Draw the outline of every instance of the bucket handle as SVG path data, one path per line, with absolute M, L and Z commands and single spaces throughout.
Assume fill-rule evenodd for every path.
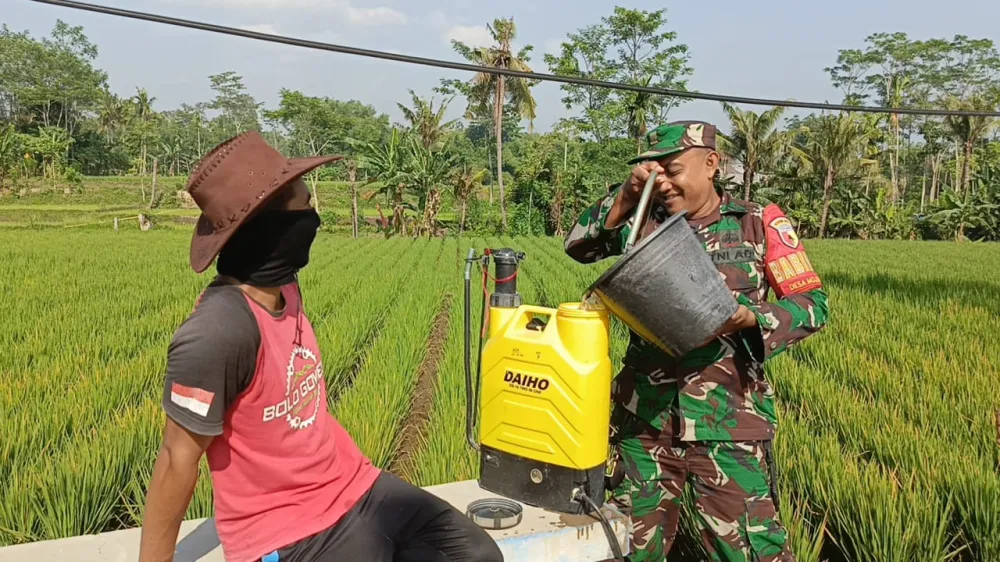
M 638 236 L 638 234 L 648 220 L 647 211 L 657 173 L 658 172 L 652 170 L 647 180 L 634 216 L 636 217 L 636 223 L 630 233 L 625 246 L 626 253 L 632 248 Z

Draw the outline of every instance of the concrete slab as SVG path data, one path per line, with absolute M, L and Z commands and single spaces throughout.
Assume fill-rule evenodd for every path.
M 502 550 L 506 562 L 548 561 L 553 562 L 595 562 L 614 559 L 605 532 L 595 516 L 571 516 L 550 512 L 525 505 L 522 522 L 511 529 L 489 532 Z M 137 557 L 141 529 L 128 529 L 113 532 L 26 544 L 0 548 L 0 562 L 58 561 L 63 562 L 133 562 Z M 225 562 L 212 519 L 188 520 L 182 524 L 174 562 Z M 500 497 L 479 488 L 477 481 L 463 481 L 425 488 L 430 492 L 444 499 L 464 514 L 468 504 L 477 499 Z M 623 553 L 628 554 L 628 519 L 610 506 L 601 509 L 609 519 Z
M 141 529 L 135 528 L 99 534 L 30 543 L 0 548 L 0 562 L 57 562 L 134 562 L 138 557 Z M 201 519 L 182 522 L 174 562 L 225 562 L 212 519 Z
M 571 516 L 547 511 L 525 505 L 521 523 L 510 529 L 489 532 L 499 546 L 504 555 L 505 562 L 539 561 L 562 562 L 597 562 L 614 558 L 606 535 L 597 516 Z M 469 503 L 477 499 L 501 497 L 481 489 L 475 480 L 425 488 L 451 504 L 464 514 Z M 610 506 L 603 506 L 602 510 L 610 522 L 623 554 L 628 554 L 628 519 Z

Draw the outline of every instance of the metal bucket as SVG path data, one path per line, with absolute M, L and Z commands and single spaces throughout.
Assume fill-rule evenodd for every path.
M 617 316 L 636 333 L 672 356 L 679 357 L 695 349 L 715 334 L 738 309 L 738 304 L 698 239 L 685 219 L 683 212 L 672 216 L 650 235 L 626 251 L 625 256 L 603 274 L 589 289 L 601 299 L 610 312 Z M 639 217 L 646 206 L 641 204 Z

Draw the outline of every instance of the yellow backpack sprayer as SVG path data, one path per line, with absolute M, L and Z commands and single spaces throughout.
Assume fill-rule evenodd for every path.
M 511 249 L 486 250 L 479 256 L 470 248 L 465 267 L 465 368 L 467 392 L 467 441 L 480 455 L 479 486 L 495 494 L 551 511 L 573 514 L 597 512 L 617 559 L 623 559 L 611 526 L 600 509 L 604 502 L 611 402 L 610 311 L 639 335 L 675 357 L 685 354 L 717 331 L 736 311 L 736 302 L 698 240 L 680 215 L 675 215 L 635 246 L 641 224 L 634 225 L 625 247 L 626 255 L 610 268 L 587 290 L 580 302 L 563 303 L 555 309 L 523 304 L 517 289 L 518 265 L 526 256 Z M 470 505 L 468 515 L 485 527 L 502 528 L 519 522 L 520 507 L 515 503 L 484 500 Z M 477 376 L 474 383 L 472 373 L 471 270 L 477 261 L 483 269 L 483 296 Z M 656 173 L 648 179 L 635 216 L 645 217 Z M 491 258 L 494 266 L 494 291 L 486 303 Z M 478 406 L 479 436 L 475 433 Z
M 465 267 L 465 357 L 467 392 L 467 441 L 480 455 L 480 486 L 493 493 L 550 511 L 578 514 L 593 510 L 599 517 L 617 558 L 623 560 L 615 534 L 600 508 L 604 499 L 611 383 L 610 321 L 606 310 L 598 303 L 586 308 L 580 303 L 564 303 L 556 309 L 522 304 L 517 288 L 518 263 L 526 256 L 510 249 L 486 250 L 480 257 L 470 248 Z M 475 385 L 472 379 L 471 356 L 471 268 L 478 260 L 484 271 L 483 315 L 481 320 L 479 366 Z M 521 508 L 516 504 L 484 501 L 469 507 L 471 518 L 500 529 L 505 517 L 516 523 Z M 494 291 L 486 303 L 486 285 L 491 257 L 495 268 Z M 481 410 L 478 439 L 475 433 L 477 403 Z

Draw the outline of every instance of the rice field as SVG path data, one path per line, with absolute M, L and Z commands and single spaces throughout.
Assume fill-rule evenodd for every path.
M 783 514 L 799 561 L 1000 561 L 1000 298 L 1000 246 L 952 243 L 807 241 L 807 248 L 830 293 L 831 322 L 823 332 L 768 365 L 779 398 L 780 422 L 776 444 Z M 187 268 L 187 231 L 6 230 L 0 237 L 0 308 L 4 313 L 0 341 L 0 546 L 141 525 L 146 484 L 157 449 L 163 417 L 159 404 L 167 344 L 209 278 Z M 352 239 L 321 233 L 302 279 L 305 303 L 319 338 L 333 412 L 374 462 L 422 486 L 476 477 L 476 460 L 464 440 L 465 403 L 462 340 L 462 266 L 468 247 L 512 247 L 528 253 L 519 281 L 525 302 L 548 305 L 579 298 L 583 289 L 610 264 L 582 266 L 563 256 L 560 239 Z M 205 464 L 188 517 L 211 516 L 211 492 Z M 687 519 L 673 558 L 699 557 Z M 616 321 L 611 356 L 620 365 L 628 335 Z M 472 317 L 479 318 L 478 295 Z

